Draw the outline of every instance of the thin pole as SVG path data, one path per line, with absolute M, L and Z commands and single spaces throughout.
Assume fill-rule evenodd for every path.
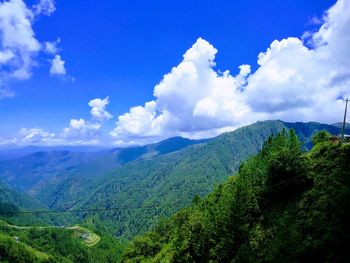
M 344 116 L 342 128 L 342 132 L 341 141 L 344 142 L 345 140 L 344 135 L 346 122 L 347 108 L 348 103 L 349 99 L 347 97 L 346 102 Z

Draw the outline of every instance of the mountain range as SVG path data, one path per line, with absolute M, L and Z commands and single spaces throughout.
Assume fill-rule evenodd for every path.
M 185 206 L 191 203 L 196 196 L 202 197 L 206 195 L 238 170 L 242 162 L 259 151 L 267 138 L 272 134 L 276 134 L 285 129 L 293 129 L 304 144 L 304 149 L 310 149 L 312 145 L 311 139 L 314 133 L 321 130 L 326 130 L 333 134 L 337 134 L 341 131 L 338 126 L 316 123 L 289 123 L 281 121 L 263 121 L 240 128 L 232 132 L 228 132 L 212 139 L 200 140 L 193 140 L 177 137 L 168 139 L 158 143 L 144 146 L 112 149 L 46 149 L 42 147 L 39 151 L 21 155 L 18 148 L 19 158 L 13 157 L 0 161 L 0 180 L 20 194 L 31 197 L 23 199 L 35 201 L 35 206 L 11 200 L 7 195 L 0 195 L 1 202 L 13 204 L 21 209 L 33 210 L 35 208 L 58 209 L 98 209 L 103 208 L 109 210 L 104 212 L 78 212 L 64 219 L 55 220 L 74 222 L 95 219 L 102 221 L 114 235 L 128 238 L 144 232 L 154 226 L 162 216 L 166 217 Z

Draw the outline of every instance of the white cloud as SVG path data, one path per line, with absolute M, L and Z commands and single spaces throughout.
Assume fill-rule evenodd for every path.
M 20 136 L 23 142 L 28 143 L 30 143 L 41 142 L 53 139 L 55 136 L 55 134 L 44 130 L 39 128 L 33 128 L 29 129 L 25 128 L 22 128 L 19 133 Z
M 0 64 L 4 64 L 8 62 L 15 57 L 14 53 L 10 50 L 5 50 L 0 52 Z
M 58 45 L 61 41 L 61 39 L 59 38 L 55 41 L 50 42 L 48 41 L 44 42 L 44 51 L 50 54 L 57 54 L 59 51 Z
M 103 121 L 109 120 L 113 116 L 105 109 L 109 103 L 109 97 L 103 98 L 105 99 L 97 98 L 89 101 L 88 105 L 91 107 L 91 121 L 87 121 L 81 118 L 79 119 L 71 119 L 68 127 L 64 128 L 62 133 L 59 136 L 64 144 L 72 143 L 79 144 L 101 144 L 101 131 Z
M 273 41 L 268 49 L 258 56 L 258 69 L 252 73 L 249 65 L 242 65 L 238 74 L 234 76 L 228 71 L 221 73 L 214 70 L 215 58 L 217 51 L 210 43 L 200 38 L 196 42 L 183 56 L 183 61 L 166 75 L 154 89 L 154 99 L 143 106 L 132 107 L 130 111 L 118 117 L 116 127 L 110 134 L 116 138 L 116 142 L 120 144 L 130 141 L 142 143 L 175 135 L 184 135 L 197 138 L 213 135 L 257 120 L 278 118 L 288 121 L 309 121 L 336 122 L 340 120 L 343 107 L 342 97 L 350 96 L 350 0 L 340 0 L 328 10 L 322 20 L 323 24 L 318 31 L 304 34 L 305 39 L 291 38 Z
M 91 120 L 86 120 L 82 118 L 70 120 L 68 127 L 63 128 L 61 132 L 52 132 L 39 128 L 22 128 L 14 138 L 6 139 L 1 139 L 0 145 L 12 144 L 23 145 L 95 145 L 103 144 L 101 130 L 103 122 L 113 117 L 106 111 L 106 107 L 109 103 L 109 96 L 103 99 L 97 98 L 90 101 L 89 105 L 91 108 Z
M 101 123 L 94 123 L 88 122 L 81 118 L 82 119 L 71 119 L 68 127 L 63 129 L 62 137 L 66 139 L 71 139 L 88 140 L 97 139 L 101 127 Z
M 40 49 L 40 43 L 35 37 L 32 27 L 33 14 L 26 6 L 22 0 L 12 0 L 0 3 L 0 31 L 1 35 L 0 44 L 0 59 L 3 66 L 6 62 L 6 67 L 1 66 L 0 70 L 1 70 L 3 77 L 10 78 L 25 79 L 30 77 L 31 73 L 31 69 L 34 64 L 32 58 Z
M 218 134 L 258 120 L 271 119 L 282 119 L 288 121 L 317 121 L 331 123 L 341 121 L 344 104 L 341 98 L 350 97 L 350 0 L 340 0 L 327 11 L 322 19 L 323 23 L 318 30 L 307 32 L 300 38 L 293 37 L 273 41 L 267 49 L 258 55 L 258 69 L 252 73 L 250 65 L 241 65 L 234 75 L 227 71 L 222 72 L 215 69 L 215 57 L 218 50 L 206 40 L 199 38 L 190 49 L 186 51 L 180 64 L 170 70 L 154 88 L 154 98 L 140 106 L 131 107 L 128 112 L 118 116 L 115 129 L 110 133 L 114 138 L 114 142 L 118 145 L 143 144 L 156 141 L 171 136 L 179 135 L 194 138 L 210 137 Z M 37 128 L 24 130 L 18 138 L 18 142 L 38 141 L 65 144 L 93 144 L 100 143 L 102 122 L 112 117 L 106 108 L 110 100 L 107 97 L 103 99 L 97 98 L 89 101 L 91 120 L 72 119 L 67 127 L 60 133 L 52 133 Z M 18 49 L 2 46 L 0 56 L 0 67 L 18 58 Z M 23 42 L 30 54 L 36 51 L 34 37 L 34 32 Z M 21 0 L 13 0 L 9 2 L 16 6 L 21 6 Z M 64 61 L 57 55 L 57 61 L 61 63 L 61 73 L 64 68 Z M 30 12 L 26 19 L 31 22 Z
M 118 117 L 117 126 L 110 134 L 121 141 L 136 140 L 146 141 L 147 137 L 150 141 L 161 138 L 176 135 L 187 135 L 191 137 L 196 137 L 199 133 L 203 135 L 212 135 L 214 130 L 217 130 L 227 126 L 233 126 L 239 123 L 244 123 L 246 114 L 250 110 L 244 103 L 240 89 L 246 84 L 245 76 L 250 73 L 250 67 L 246 65 L 241 66 L 241 72 L 235 77 L 231 76 L 229 72 L 219 73 L 213 70 L 215 56 L 217 51 L 210 43 L 203 39 L 199 38 L 196 42 L 183 56 L 183 60 L 178 66 L 173 68 L 170 73 L 166 74 L 158 85 L 154 88 L 154 95 L 157 100 L 147 102 L 144 107 L 140 106 L 131 108 L 130 112 Z
M 42 15 L 50 16 L 56 9 L 55 5 L 55 1 L 53 0 L 40 0 L 37 4 L 33 5 L 32 9 L 34 14 L 37 15 L 44 14 Z
M 335 122 L 340 121 L 343 109 L 343 103 L 339 98 L 350 96 L 350 52 L 349 48 L 350 44 L 350 0 L 340 0 L 331 8 L 327 12 L 323 19 L 325 22 L 317 32 L 310 35 L 313 43 L 312 48 L 307 48 L 299 38 L 290 38 L 279 41 L 274 41 L 266 52 L 260 54 L 258 62 L 260 66 L 256 72 L 249 77 L 245 94 L 247 103 L 254 112 L 263 112 L 268 114 L 268 118 L 280 118 L 292 121 L 310 121 Z
M 59 39 L 55 42 L 48 42 L 40 43 L 35 34 L 32 26 L 35 21 L 35 16 L 42 14 L 48 15 L 55 11 L 54 1 L 46 0 L 42 0 L 32 8 L 28 8 L 23 0 L 9 0 L 0 2 L 0 79 L 1 84 L 0 88 L 0 94 L 14 94 L 8 87 L 12 80 L 25 80 L 31 77 L 33 67 L 38 66 L 37 57 L 44 51 L 47 53 L 56 54 L 58 51 L 57 45 L 60 41 Z M 52 74 L 61 74 L 65 73 L 64 64 L 63 60 L 59 56 L 52 60 L 55 63 L 51 70 Z M 0 96 L 1 99 L 9 96 Z
M 50 73 L 52 75 L 65 75 L 66 73 L 65 65 L 65 61 L 63 60 L 62 59 L 60 55 L 56 54 L 54 58 L 51 60 L 51 64 Z
M 113 117 L 109 112 L 105 110 L 106 107 L 109 103 L 109 97 L 107 97 L 103 99 L 97 98 L 92 100 L 87 104 L 92 108 L 90 112 L 93 118 L 94 119 L 98 121 L 108 120 L 112 118 Z
M 18 145 L 44 145 L 48 146 L 61 145 L 96 145 L 100 143 L 98 136 L 100 127 L 97 125 L 86 122 L 82 119 L 76 120 L 77 119 L 72 119 L 68 128 L 64 128 L 62 132 L 58 133 L 51 132 L 40 128 L 22 128 L 19 132 L 16 137 L 9 139 L 1 139 L 0 145 L 9 145 L 13 144 Z

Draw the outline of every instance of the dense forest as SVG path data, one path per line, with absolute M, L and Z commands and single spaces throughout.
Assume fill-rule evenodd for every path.
M 125 252 L 122 262 L 349 262 L 350 232 L 350 144 L 341 144 L 337 141 L 332 141 L 329 132 L 320 132 L 314 138 L 314 146 L 310 152 L 304 152 L 294 131 L 287 132 L 283 130 L 279 135 L 268 139 L 259 153 L 242 164 L 237 174 L 229 179 L 226 183 L 219 185 L 216 190 L 203 199 L 197 197 L 193 199 L 192 205 L 179 211 L 169 219 L 164 219 L 151 231 L 142 236 L 135 238 Z
M 118 168 L 112 171 L 105 183 L 101 185 L 89 194 L 85 200 L 79 204 L 77 208 L 118 208 L 104 213 L 99 212 L 92 215 L 88 213 L 82 213 L 77 216 L 84 218 L 94 217 L 104 222 L 109 229 L 117 236 L 131 238 L 136 235 L 141 234 L 150 229 L 158 222 L 160 217 L 167 217 L 189 204 L 196 195 L 203 197 L 212 191 L 218 185 L 227 180 L 228 176 L 236 173 L 243 161 L 260 151 L 264 143 L 271 134 L 277 134 L 283 130 L 293 129 L 302 142 L 302 149 L 309 150 L 312 144 L 311 139 L 316 132 L 324 129 L 334 134 L 339 133 L 339 128 L 331 125 L 316 123 L 290 123 L 279 121 L 263 121 L 240 128 L 232 132 L 225 133 L 207 142 L 190 146 L 168 154 L 149 159 L 136 160 Z
M 38 153 L 0 164 L 4 172 L 1 176 L 13 179 L 26 173 L 38 176 L 38 186 L 45 188 L 47 200 L 57 195 L 56 203 L 77 202 L 71 209 L 83 209 L 75 213 L 16 213 L 25 210 L 48 210 L 47 204 L 36 200 L 36 183 L 27 192 L 5 183 L 0 183 L 0 262 L 120 262 L 258 262 L 303 262 L 315 259 L 319 261 L 342 262 L 348 259 L 345 249 L 349 244 L 350 228 L 348 207 L 350 203 L 350 174 L 349 170 L 350 144 L 341 144 L 331 135 L 339 132 L 339 127 L 315 123 L 287 123 L 280 121 L 265 121 L 244 127 L 209 140 L 197 141 L 174 138 L 150 146 L 111 150 L 88 154 L 90 158 L 79 160 L 79 154 L 66 152 Z M 74 225 L 78 223 L 83 229 L 96 233 L 100 240 L 92 246 L 87 245 Z M 89 170 L 88 183 L 84 182 L 82 173 L 76 181 L 78 173 Z M 97 177 L 96 171 L 106 171 L 113 167 L 110 171 Z M 51 178 L 58 184 L 50 189 Z M 102 208 L 108 211 L 88 211 L 96 208 Z M 97 163 L 96 170 L 87 169 Z M 100 170 L 106 160 L 107 167 Z
M 83 263 L 108 262 L 119 262 L 124 248 L 124 245 L 105 231 L 101 223 L 97 222 L 93 222 L 85 223 L 84 228 L 80 227 L 62 228 L 64 227 L 35 227 L 21 228 L 8 224 L 4 221 L 0 221 L 0 262 L 22 263 L 25 262 L 59 262 L 72 263 L 79 262 Z M 93 229 L 100 239 L 99 242 L 91 246 L 83 241 L 83 234 L 78 231 L 88 228 Z

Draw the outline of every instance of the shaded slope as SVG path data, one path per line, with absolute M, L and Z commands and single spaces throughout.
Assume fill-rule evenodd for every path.
M 19 158 L 0 162 L 0 180 L 5 182 L 18 189 L 25 191 L 49 207 L 67 209 L 77 204 L 85 195 L 90 193 L 98 185 L 103 182 L 101 176 L 112 170 L 129 162 L 139 159 L 151 159 L 157 156 L 173 152 L 191 145 L 203 142 L 205 140 L 191 140 L 178 137 L 165 140 L 161 142 L 145 146 L 94 151 L 88 149 L 83 153 L 84 148 L 78 148 L 73 151 L 52 151 L 50 147 L 46 148 L 37 148 L 43 150 Z M 28 147 L 18 152 L 25 152 L 33 149 Z
M 97 235 L 85 226 L 83 227 L 78 226 L 68 227 L 26 227 L 26 228 L 10 225 L 3 221 L 0 221 L 0 262 L 11 262 L 64 262 L 69 263 L 82 262 L 87 263 L 104 262 L 119 262 L 120 257 L 123 245 L 114 238 L 111 237 L 106 233 L 99 231 Z
M 243 164 L 237 175 L 231 178 L 202 200 L 196 199 L 192 205 L 175 214 L 168 220 L 162 222 L 152 231 L 141 237 L 135 238 L 125 254 L 123 262 L 293 262 L 349 262 L 350 228 L 349 220 L 350 214 L 350 143 L 341 145 L 337 142 L 321 141 L 308 153 L 302 152 L 294 134 L 283 133 L 268 141 L 261 152 Z
M 17 214 L 16 212 L 20 211 L 47 210 L 45 206 L 24 192 L 19 190 L 14 189 L 6 184 L 0 182 L 0 217 L 14 223 L 23 225 L 30 224 L 38 225 L 39 224 L 55 224 L 67 222 L 67 218 L 63 215 L 36 214 Z
M 129 237 L 143 232 L 151 227 L 158 221 L 160 216 L 166 216 L 190 203 L 196 195 L 203 196 L 210 192 L 214 186 L 226 180 L 229 175 L 236 172 L 242 162 L 260 150 L 265 140 L 272 134 L 276 134 L 282 130 L 296 127 L 298 135 L 308 145 L 312 134 L 318 130 L 326 129 L 332 132 L 337 131 L 334 126 L 314 123 L 287 123 L 280 121 L 266 121 L 256 123 L 219 136 L 206 143 L 191 146 L 176 152 L 157 157 L 150 160 L 139 160 L 116 169 L 110 176 L 110 181 L 101 186 L 90 195 L 79 207 L 89 208 L 112 207 L 117 209 L 95 215 L 105 222 L 114 231 L 116 235 Z M 80 216 L 91 216 L 91 214 L 80 214 Z

